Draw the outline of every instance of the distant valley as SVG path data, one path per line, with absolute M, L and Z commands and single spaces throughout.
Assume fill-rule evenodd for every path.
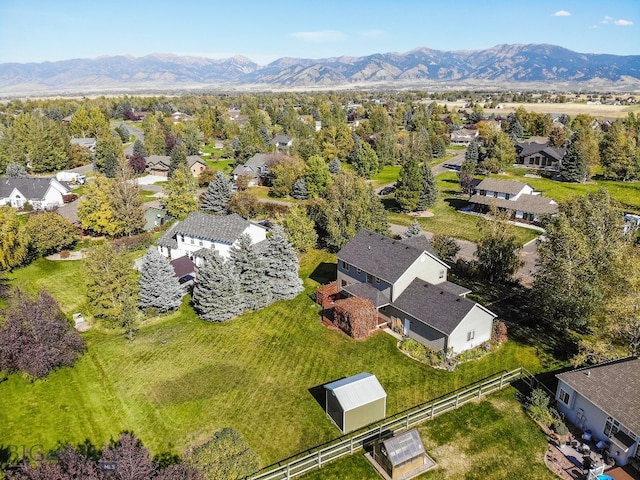
M 473 51 L 445 51 L 420 48 L 404 53 L 375 54 L 361 57 L 338 57 L 319 59 L 282 58 L 262 67 L 243 56 L 220 59 L 214 59 L 166 54 L 153 54 L 142 57 L 116 56 L 37 63 L 0 63 L 0 96 L 109 93 L 200 90 L 297 90 L 360 88 L 428 88 L 442 90 L 449 88 L 476 88 L 507 89 L 528 88 L 565 90 L 640 91 L 640 55 L 624 56 L 579 53 L 557 46 L 542 44 L 524 45 L 499 45 L 489 49 Z

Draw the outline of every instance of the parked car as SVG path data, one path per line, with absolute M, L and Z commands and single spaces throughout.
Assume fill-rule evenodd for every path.
M 388 195 L 394 192 L 395 190 L 395 186 L 386 186 L 380 190 L 379 195 Z

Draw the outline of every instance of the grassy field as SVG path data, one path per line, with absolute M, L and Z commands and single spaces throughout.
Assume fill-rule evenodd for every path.
M 401 168 L 398 164 L 393 166 L 386 166 L 382 168 L 382 170 L 371 178 L 371 184 L 374 189 L 390 184 L 394 183 L 399 177 L 400 172 Z
M 57 370 L 46 379 L 30 383 L 17 374 L 0 383 L 0 437 L 5 444 L 39 444 L 51 449 L 59 442 L 79 442 L 87 439 L 98 446 L 123 430 L 133 431 L 156 453 L 167 451 L 181 453 L 189 446 L 204 442 L 215 429 L 230 426 L 240 431 L 265 465 L 332 439 L 340 435 L 308 390 L 332 380 L 364 371 L 376 374 L 388 393 L 388 413 L 392 414 L 441 395 L 501 370 L 523 366 L 535 372 L 542 369 L 535 347 L 511 342 L 481 360 L 464 364 L 453 372 L 436 370 L 411 360 L 399 352 L 394 338 L 381 332 L 364 341 L 353 341 L 340 332 L 322 326 L 318 318 L 318 308 L 304 293 L 290 301 L 277 303 L 259 312 L 244 315 L 226 324 L 209 324 L 198 319 L 186 302 L 178 312 L 149 322 L 142 326 L 135 342 L 129 343 L 120 335 L 92 329 L 85 334 L 89 350 L 74 367 Z M 64 312 L 87 311 L 81 261 L 54 262 L 41 259 L 11 275 L 13 283 L 32 290 L 44 286 L 60 301 Z M 301 272 L 308 294 L 321 282 L 326 282 L 334 270 L 335 256 L 314 250 L 304 257 Z
M 415 478 L 422 480 L 493 479 L 512 478 L 550 480 L 557 478 L 544 464 L 544 454 L 547 444 L 546 438 L 539 428 L 524 412 L 516 397 L 517 391 L 511 387 L 478 402 L 474 402 L 422 424 L 418 429 L 427 452 L 437 462 L 437 467 Z M 303 477 L 306 480 L 356 480 L 380 478 L 361 452 L 352 456 L 339 460 Z

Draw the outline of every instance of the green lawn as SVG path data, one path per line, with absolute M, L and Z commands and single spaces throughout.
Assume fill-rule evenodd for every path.
M 557 478 L 544 464 L 544 456 L 547 444 L 546 438 L 537 425 L 525 414 L 521 405 L 516 399 L 516 389 L 508 388 L 478 402 L 474 402 L 422 424 L 418 428 L 427 453 L 436 461 L 437 467 L 415 478 L 422 480 L 493 479 L 503 479 L 507 478 L 551 480 Z M 359 480 L 380 478 L 360 452 L 332 463 L 303 477 L 306 480 Z
M 439 194 L 435 206 L 429 209 L 433 216 L 417 218 L 422 228 L 427 231 L 446 235 L 452 237 L 476 242 L 479 237 L 478 221 L 483 221 L 480 217 L 463 213 L 457 210 L 467 205 L 468 196 L 461 194 L 456 172 L 444 172 L 436 177 Z M 389 216 L 389 221 L 396 224 L 409 226 L 416 217 L 394 211 L 390 211 Z M 519 243 L 524 244 L 537 236 L 539 232 L 516 226 L 515 231 Z M 387 204 L 388 209 L 397 207 L 394 200 L 384 200 Z
M 390 184 L 394 183 L 399 177 L 400 172 L 401 168 L 398 164 L 393 166 L 387 166 L 383 167 L 381 171 L 377 174 L 371 177 L 371 184 L 374 189 Z
M 463 364 L 453 372 L 436 370 L 411 360 L 398 351 L 395 338 L 381 332 L 364 341 L 355 341 L 320 324 L 317 307 L 305 293 L 290 301 L 277 303 L 259 312 L 244 315 L 226 324 L 209 324 L 199 320 L 186 303 L 177 313 L 154 320 L 143 326 L 134 342 L 129 344 L 121 335 L 92 330 L 84 334 L 90 349 L 75 366 L 54 372 L 47 379 L 30 383 L 15 374 L 0 384 L 0 436 L 5 444 L 40 444 L 50 449 L 60 442 L 79 442 L 87 439 L 99 445 L 123 430 L 132 430 L 156 453 L 167 451 L 181 453 L 189 446 L 203 442 L 215 429 L 230 426 L 241 432 L 266 465 L 336 437 L 339 433 L 310 393 L 310 389 L 332 380 L 364 371 L 376 374 L 388 393 L 388 415 L 393 414 L 504 369 L 508 370 L 523 365 L 534 372 L 542 369 L 534 347 L 511 342 L 481 360 Z M 64 312 L 87 311 L 81 261 L 52 262 L 42 259 L 10 275 L 15 283 L 29 289 L 45 287 L 60 301 Z M 317 286 L 316 279 L 326 283 L 336 257 L 315 250 L 304 257 L 301 272 L 308 294 Z
M 209 157 L 205 157 L 205 161 L 208 167 L 218 171 L 222 171 L 228 175 L 231 175 L 233 169 L 235 164 L 235 160 L 231 159 L 224 159 L 214 160 Z

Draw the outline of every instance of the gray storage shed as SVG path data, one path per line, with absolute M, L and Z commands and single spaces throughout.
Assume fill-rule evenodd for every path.
M 343 433 L 347 433 L 358 429 L 371 423 L 386 418 L 386 401 L 387 395 L 375 375 L 364 372 L 359 374 L 333 382 L 325 384 L 326 396 L 325 411 Z

